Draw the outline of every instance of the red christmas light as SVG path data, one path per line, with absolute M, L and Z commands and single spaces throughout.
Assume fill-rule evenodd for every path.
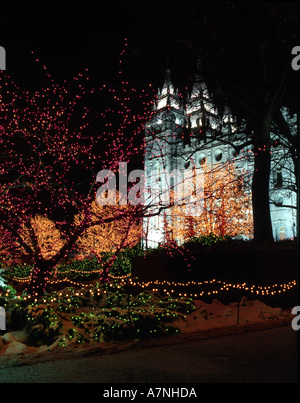
M 89 84 L 88 69 L 74 76 L 70 82 L 56 83 L 45 67 L 31 51 L 32 55 L 41 66 L 47 81 L 45 86 L 36 91 L 22 90 L 4 71 L 0 76 L 0 144 L 2 153 L 0 160 L 1 186 L 0 197 L 0 229 L 6 231 L 11 241 L 23 255 L 32 260 L 35 264 L 30 289 L 33 295 L 43 294 L 52 268 L 74 247 L 76 240 L 91 224 L 90 206 L 95 197 L 97 172 L 102 169 L 117 170 L 120 161 L 133 161 L 143 151 L 143 125 L 148 115 L 149 102 L 144 102 L 144 110 L 139 114 L 134 111 L 132 106 L 140 94 L 123 77 L 123 70 L 119 70 L 121 77 L 115 88 L 110 88 L 106 83 L 97 89 Z M 37 215 L 48 216 L 61 232 L 65 245 L 51 258 L 45 260 L 40 249 L 30 220 Z M 114 108 L 107 104 L 103 111 L 91 111 L 87 98 L 92 94 L 98 94 L 107 99 L 108 95 L 112 95 L 111 104 L 116 103 Z M 27 244 L 23 238 L 21 230 L 24 226 L 28 229 L 31 245 Z M 82 220 L 75 225 L 73 218 L 76 213 L 84 214 Z M 120 65 L 122 65 L 127 39 L 120 55 Z M 137 214 L 131 208 L 130 215 Z M 99 217 L 99 223 L 104 222 L 103 218 Z M 143 97 L 147 99 L 147 94 L 143 92 Z M 117 214 L 114 219 L 119 219 Z

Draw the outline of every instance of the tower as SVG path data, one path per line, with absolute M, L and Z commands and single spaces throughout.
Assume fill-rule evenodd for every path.
M 170 172 L 181 168 L 179 166 L 178 155 L 182 155 L 182 144 L 178 141 L 182 136 L 186 121 L 186 115 L 182 97 L 172 83 L 170 69 L 166 69 L 163 87 L 157 91 L 157 98 L 154 103 L 153 109 L 154 113 L 152 120 L 145 125 L 145 143 L 146 141 L 144 168 L 146 179 L 146 186 L 144 198 L 146 204 L 150 205 L 153 216 L 144 219 L 143 224 L 144 239 L 143 243 L 145 247 L 156 247 L 159 243 L 163 242 L 164 234 L 164 216 L 163 211 L 170 200 L 166 200 L 166 196 L 170 197 L 169 191 L 170 187 L 170 178 L 166 178 L 165 172 Z
M 145 143 L 146 141 L 144 168 L 146 178 L 145 201 L 150 207 L 150 215 L 143 220 L 143 247 L 156 247 L 166 241 L 166 233 L 172 239 L 172 232 L 166 227 L 172 218 L 170 213 L 172 201 L 165 197 L 172 186 L 172 177 L 166 177 L 165 172 L 182 171 L 192 167 L 197 171 L 206 164 L 211 167 L 224 164 L 229 161 L 234 161 L 237 173 L 248 173 L 248 192 L 251 193 L 251 181 L 254 163 L 251 145 L 240 149 L 238 145 L 247 142 L 247 133 L 241 133 L 237 131 L 234 119 L 228 106 L 224 105 L 224 110 L 220 114 L 213 101 L 201 72 L 201 60 L 199 60 L 192 90 L 185 100 L 178 90 L 173 86 L 170 69 L 166 69 L 164 82 L 162 88 L 157 90 L 157 96 L 154 102 L 152 119 L 145 125 Z M 291 184 L 295 184 L 295 179 L 291 173 L 291 159 L 286 157 L 282 163 L 285 150 L 282 146 L 272 148 L 272 156 L 270 186 L 270 208 L 274 239 L 278 240 L 295 237 L 296 207 L 296 195 L 283 187 L 286 180 Z M 287 111 L 283 112 L 285 119 L 290 119 L 289 124 L 296 124 L 296 118 L 289 118 Z M 272 135 L 275 145 L 276 136 Z M 173 239 L 179 243 L 183 240 Z

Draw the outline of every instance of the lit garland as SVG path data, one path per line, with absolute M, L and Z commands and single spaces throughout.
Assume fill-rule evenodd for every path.
M 249 285 L 245 282 L 236 284 L 214 279 L 200 282 L 192 281 L 184 282 L 157 281 L 140 282 L 131 278 L 130 275 L 118 276 L 109 275 L 109 279 L 119 281 L 118 287 L 122 287 L 128 285 L 131 287 L 138 287 L 149 290 L 153 292 L 162 292 L 168 295 L 177 295 L 180 297 L 186 297 L 197 298 L 207 296 L 213 296 L 218 294 L 221 292 L 229 292 L 232 290 L 239 290 L 262 296 L 273 296 L 277 294 L 283 293 L 292 289 L 296 286 L 296 279 L 287 283 L 275 284 L 266 286 L 254 285 Z M 73 281 L 67 278 L 49 280 L 49 285 L 54 285 L 67 282 L 77 287 L 93 287 L 96 283 L 79 282 Z M 218 289 L 203 290 L 192 293 L 187 290 L 178 292 L 178 288 L 188 288 L 193 287 L 202 288 L 216 285 Z M 14 278 L 14 281 L 21 282 L 28 282 L 30 278 L 19 279 L 21 278 Z
M 77 283 L 71 280 L 67 277 L 62 278 L 64 279 L 51 279 L 49 280 L 49 284 L 54 284 L 64 282 L 68 282 L 72 283 L 77 284 Z M 31 277 L 30 276 L 26 277 L 20 277 L 14 276 L 11 280 L 20 283 L 25 283 L 30 281 Z M 115 280 L 122 280 L 130 277 L 130 274 L 126 274 L 122 276 L 115 276 L 109 273 L 108 277 Z M 103 269 L 99 269 L 101 270 L 97 270 L 89 271 L 88 274 L 97 274 L 99 275 L 103 274 Z M 80 270 L 70 269 L 69 272 L 75 272 L 81 274 L 87 274 L 85 271 Z M 79 282 L 78 284 L 87 284 L 86 282 L 82 282 L 82 283 Z
M 80 289 L 69 287 L 59 291 L 53 291 L 39 300 L 29 295 L 20 295 L 13 299 L 9 298 L 12 309 L 20 310 L 25 320 L 29 338 L 33 337 L 39 345 L 42 341 L 48 345 L 54 343 L 58 347 L 65 347 L 69 345 L 116 340 L 131 339 L 175 334 L 179 332 L 176 326 L 176 322 L 180 317 L 184 319 L 196 309 L 193 299 L 205 296 L 216 296 L 220 290 L 229 291 L 236 288 L 240 290 L 247 291 L 260 295 L 273 295 L 290 290 L 296 285 L 296 281 L 268 286 L 250 286 L 245 283 L 237 284 L 216 280 L 179 282 L 157 281 L 139 282 L 127 276 L 120 279 L 115 279 L 104 285 L 69 282 Z M 174 297 L 176 287 L 210 287 L 210 291 L 201 291 L 197 294 L 178 293 L 178 297 Z M 129 294 L 124 286 L 129 284 L 132 288 L 137 287 L 141 288 L 136 295 Z M 215 286 L 219 286 L 219 290 L 211 290 Z M 6 295 L 8 298 L 11 291 L 6 290 Z M 163 287 L 163 293 L 156 294 Z M 88 312 L 82 308 L 88 307 Z M 149 292 L 145 292 L 149 288 Z
M 200 282 L 190 281 L 185 283 L 164 281 L 158 281 L 140 282 L 130 279 L 130 284 L 133 286 L 137 286 L 143 288 L 150 289 L 154 292 L 162 291 L 169 295 L 175 294 L 179 296 L 190 297 L 195 298 L 199 297 L 216 295 L 220 292 L 229 291 L 229 292 L 233 289 L 246 291 L 254 294 L 263 296 L 266 295 L 275 295 L 290 290 L 296 286 L 296 280 L 281 284 L 274 284 L 269 286 L 249 285 L 245 283 L 238 284 L 230 283 L 214 279 Z M 219 285 L 219 289 L 216 290 L 202 291 L 196 293 L 180 292 L 174 290 L 178 287 L 187 288 L 191 286 L 201 287 L 209 285 L 215 285 Z

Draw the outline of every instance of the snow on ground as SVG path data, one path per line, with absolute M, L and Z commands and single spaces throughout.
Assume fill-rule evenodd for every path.
M 184 320 L 179 320 L 178 327 L 182 333 L 189 333 L 203 330 L 233 326 L 252 324 L 263 322 L 278 321 L 286 319 L 290 317 L 290 311 L 284 310 L 280 308 L 273 308 L 258 300 L 249 301 L 244 297 L 239 304 L 235 302 L 228 305 L 223 305 L 220 301 L 216 300 L 209 304 L 199 301 L 195 301 L 196 311 L 187 316 Z
M 231 329 L 229 333 L 240 332 L 241 329 L 252 330 L 283 325 L 288 325 L 292 319 L 291 311 L 270 307 L 258 300 L 250 301 L 243 297 L 240 303 L 232 303 L 228 305 L 224 305 L 220 301 L 216 300 L 209 304 L 199 300 L 195 301 L 196 309 L 195 311 L 173 323 L 180 331 L 181 336 L 190 336 L 194 334 L 197 337 L 207 334 L 212 337 L 228 334 L 227 329 Z M 57 348 L 56 344 L 49 346 L 33 347 L 26 345 L 26 334 L 21 331 L 7 333 L 0 337 L 0 358 L 23 355 L 27 356 L 33 353 L 43 354 Z M 118 342 L 110 343 L 104 343 L 95 342 L 89 347 L 94 348 L 99 347 L 104 350 L 114 348 L 118 349 L 122 343 Z M 78 347 L 74 346 L 73 349 L 78 351 Z M 73 348 L 68 346 L 68 351 Z M 127 345 L 132 345 L 132 343 L 127 343 Z M 157 343 L 161 342 L 156 340 Z

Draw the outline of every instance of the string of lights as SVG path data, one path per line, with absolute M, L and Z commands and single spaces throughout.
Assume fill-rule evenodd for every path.
M 29 291 L 41 296 L 46 290 L 46 284 L 50 276 L 45 267 L 49 262 L 49 250 L 52 258 L 50 270 L 54 267 L 63 247 L 70 252 L 75 248 L 75 244 L 86 228 L 92 225 L 91 202 L 94 198 L 97 171 L 107 169 L 117 173 L 120 161 L 131 162 L 143 154 L 143 144 L 144 122 L 148 118 L 152 103 L 152 98 L 147 91 L 134 89 L 125 79 L 123 72 L 123 62 L 127 41 L 125 37 L 123 49 L 120 54 L 118 80 L 114 89 L 105 84 L 96 88 L 91 83 L 88 69 L 61 84 L 57 84 L 39 58 L 32 52 L 33 59 L 41 68 L 45 75 L 45 85 L 38 90 L 24 90 L 7 74 L 2 71 L 0 77 L 0 112 L 3 123 L 0 141 L 3 157 L 0 163 L 0 169 L 5 185 L 0 196 L 0 202 L 4 207 L 2 220 L 6 225 L 7 235 L 12 249 L 27 257 L 36 259 L 34 272 L 30 279 Z M 50 240 L 36 234 L 46 226 L 40 222 L 38 227 L 31 220 L 36 215 L 49 219 L 54 216 L 53 226 L 62 232 L 55 241 L 53 236 Z M 109 107 L 104 107 L 102 112 L 95 112 L 93 108 L 83 105 L 86 99 L 92 98 L 91 94 L 109 100 Z M 84 213 L 84 219 L 78 224 L 73 223 L 73 213 Z M 78 190 L 78 176 L 72 173 L 81 171 L 85 179 Z M 132 105 L 140 105 L 139 112 L 133 110 Z M 101 213 L 100 222 L 109 220 Z M 129 218 L 137 216 L 134 210 Z M 20 143 L 20 147 L 15 146 Z
M 236 284 L 214 279 L 200 282 L 190 281 L 185 283 L 165 281 L 137 282 L 131 281 L 133 286 L 138 286 L 142 288 L 152 288 L 152 291 L 158 292 L 162 287 L 166 287 L 162 290 L 169 294 L 177 293 L 180 296 L 188 297 L 186 296 L 195 297 L 209 296 L 223 292 L 230 291 L 233 289 L 246 291 L 258 295 L 273 295 L 290 290 L 296 286 L 296 280 L 280 284 L 276 283 L 272 285 L 265 286 L 255 285 L 249 285 L 246 283 L 240 283 Z M 209 288 L 206 286 L 212 286 L 214 285 L 218 285 L 219 289 L 211 289 L 198 291 L 197 293 L 180 292 L 176 291 L 176 288 L 187 288 L 192 286 Z
M 133 288 L 135 287 L 154 292 L 162 292 L 168 295 L 177 295 L 180 297 L 190 297 L 194 298 L 217 295 L 221 292 L 228 292 L 235 290 L 245 291 L 258 296 L 272 296 L 292 290 L 296 285 L 296 280 L 285 283 L 277 283 L 270 285 L 263 286 L 261 285 L 250 285 L 245 282 L 239 283 L 228 282 L 215 279 L 196 282 L 196 281 L 181 282 L 167 281 L 153 281 L 141 282 L 130 277 L 130 275 L 118 276 L 109 275 L 108 277 L 113 281 L 117 281 L 119 288 L 128 285 Z M 70 280 L 69 278 L 65 277 L 66 278 L 49 280 L 49 285 L 55 285 L 63 283 L 68 283 L 76 287 L 91 287 L 95 285 L 95 283 L 90 283 Z M 31 278 L 20 278 L 14 277 L 13 280 L 17 282 L 24 283 L 29 282 Z M 190 293 L 189 288 L 197 289 L 197 292 Z M 100 293 L 100 288 L 98 290 Z

